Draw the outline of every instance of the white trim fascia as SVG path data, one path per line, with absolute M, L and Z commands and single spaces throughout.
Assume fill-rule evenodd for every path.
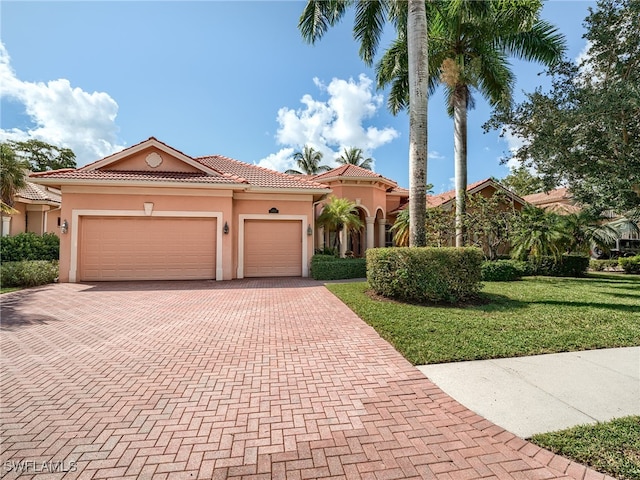
M 133 217 L 148 217 L 144 210 L 94 210 L 72 209 L 71 237 L 71 255 L 69 273 L 69 282 L 74 283 L 77 281 L 78 258 L 78 244 L 79 218 L 87 216 L 110 216 Z M 215 276 L 216 281 L 223 281 L 223 264 L 222 249 L 223 227 L 223 212 L 195 211 L 158 211 L 154 210 L 150 216 L 155 217 L 196 218 L 216 218 L 216 271 Z
M 291 215 L 269 214 L 239 214 L 239 220 L 238 243 L 238 255 L 237 278 L 240 279 L 244 278 L 244 252 L 245 220 L 267 220 L 271 221 L 286 220 L 301 221 L 302 247 L 302 277 L 309 277 L 308 258 L 308 251 L 306 230 L 308 222 L 308 215 Z
M 154 147 L 169 155 L 174 157 L 201 171 L 211 174 L 220 175 L 221 173 L 216 170 L 206 166 L 198 162 L 192 158 L 160 142 L 157 139 L 151 138 L 143 142 L 97 161 L 85 167 L 81 167 L 80 170 L 89 171 L 97 170 L 110 164 L 115 163 L 134 154 L 138 153 L 150 147 Z
M 363 182 L 364 181 L 373 183 L 374 182 L 378 182 L 386 184 L 390 186 L 396 187 L 398 186 L 396 182 L 392 180 L 382 176 L 362 177 L 340 176 L 335 176 L 333 177 L 324 177 L 317 180 L 312 180 L 317 183 L 333 182 L 331 181 L 343 180 Z

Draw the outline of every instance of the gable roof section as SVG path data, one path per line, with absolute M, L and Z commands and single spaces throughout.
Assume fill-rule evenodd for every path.
M 313 176 L 314 181 L 328 182 L 341 179 L 356 180 L 366 180 L 381 181 L 393 188 L 398 187 L 396 182 L 370 170 L 351 164 L 346 164 L 326 172 Z
M 286 174 L 255 165 L 250 164 L 236 160 L 220 155 L 211 155 L 194 159 L 203 165 L 213 169 L 245 179 L 251 186 L 263 189 L 290 189 L 311 190 L 330 191 L 327 186 L 313 180 L 310 180 L 299 175 Z
M 507 194 L 512 200 L 523 205 L 527 203 L 523 198 L 517 195 L 494 180 L 489 178 L 467 185 L 467 194 L 472 195 L 481 191 L 486 187 L 491 186 L 497 190 L 500 190 Z M 455 189 L 436 195 L 427 195 L 427 207 L 430 208 L 444 206 L 451 203 L 455 200 Z
M 92 163 L 86 165 L 77 169 L 84 171 L 109 170 L 108 166 L 116 163 L 134 154 L 153 147 L 207 174 L 219 174 L 219 172 L 212 170 L 197 162 L 191 157 L 176 149 L 160 141 L 153 136 L 146 140 Z
M 534 205 L 543 205 L 549 203 L 565 201 L 567 203 L 572 201 L 572 197 L 567 188 L 563 187 L 552 190 L 548 192 L 544 192 L 527 195 L 523 197 L 525 200 Z

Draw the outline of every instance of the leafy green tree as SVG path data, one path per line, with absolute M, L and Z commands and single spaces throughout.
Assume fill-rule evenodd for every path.
M 511 243 L 512 247 L 511 257 L 521 260 L 532 260 L 534 263 L 540 261 L 543 256 L 550 256 L 558 260 L 561 256 L 567 241 L 567 234 L 560 221 L 558 215 L 527 204 L 516 218 L 514 224 L 514 229 Z
M 371 158 L 364 158 L 363 154 L 362 149 L 354 147 L 348 148 L 344 147 L 344 152 L 336 160 L 337 162 L 344 165 L 349 164 L 358 166 L 365 169 L 371 170 L 373 159 Z
M 505 187 L 520 196 L 528 195 L 542 192 L 546 189 L 544 183 L 540 177 L 533 175 L 527 167 L 521 165 L 515 168 L 511 169 L 510 173 L 502 179 L 496 180 Z
M 32 139 L 25 141 L 13 141 L 9 142 L 12 148 L 17 155 L 28 162 L 32 171 L 37 172 L 67 168 L 76 168 L 75 154 L 71 149 L 58 147 L 36 139 Z
M 591 206 L 598 211 L 612 209 L 621 212 L 640 208 L 640 3 L 636 0 L 598 0 L 596 9 L 592 9 L 584 22 L 588 32 L 583 36 L 589 41 L 589 48 L 579 65 L 567 61 L 550 70 L 552 82 L 549 92 L 540 88 L 526 96 L 525 101 L 511 109 L 496 112 L 485 126 L 486 129 L 500 129 L 503 134 L 509 132 L 523 139 L 523 146 L 516 151 L 513 157 L 524 165 L 535 167 L 547 187 L 566 182 L 578 203 Z
M 12 214 L 16 212 L 13 208 L 15 194 L 22 188 L 26 187 L 26 179 L 25 175 L 29 168 L 28 163 L 19 157 L 9 143 L 0 143 L 0 179 L 1 201 L 1 207 L 2 213 Z
M 297 166 L 301 170 L 289 169 L 284 172 L 290 174 L 301 174 L 314 175 L 331 170 L 329 166 L 320 164 L 323 154 L 309 146 L 305 146 L 303 151 L 295 152 L 293 158 L 296 162 Z
M 339 233 L 344 230 L 351 231 L 356 231 L 362 228 L 363 224 L 359 217 L 355 203 L 345 198 L 341 198 L 332 196 L 324 206 L 322 212 L 316 221 L 317 224 L 323 226 L 326 231 L 331 232 L 336 232 L 334 244 L 334 247 L 340 250 L 340 237 Z
M 509 56 L 541 63 L 548 66 L 559 61 L 565 48 L 564 37 L 549 23 L 539 18 L 542 2 L 535 0 L 522 0 L 511 2 L 492 0 L 481 2 L 445 1 L 430 2 L 427 14 L 429 18 L 429 89 L 431 94 L 440 83 L 444 86 L 449 112 L 454 120 L 454 139 L 456 206 L 456 246 L 463 246 L 465 204 L 467 183 L 467 111 L 474 106 L 473 90 L 477 91 L 495 107 L 510 104 L 515 79 L 508 61 Z M 408 107 L 408 77 L 406 37 L 400 36 L 385 54 L 377 66 L 378 86 L 383 87 L 391 84 L 391 91 L 388 104 L 393 114 Z
M 425 230 L 427 167 L 427 111 L 428 89 L 428 45 L 426 5 L 424 0 L 308 0 L 299 21 L 299 28 L 304 39 L 311 43 L 319 40 L 326 31 L 342 19 L 349 7 L 355 5 L 354 37 L 360 42 L 360 56 L 367 65 L 372 65 L 385 23 L 389 21 L 398 27 L 398 35 L 402 36 L 406 44 L 406 79 L 409 110 L 409 196 L 414 212 L 410 220 L 410 245 L 415 246 L 424 246 L 426 241 Z
M 487 198 L 479 193 L 469 196 L 467 200 L 467 208 L 464 220 L 468 237 L 467 243 L 482 249 L 490 260 L 497 259 L 500 247 L 509 245 L 515 219 L 517 215 L 513 200 L 502 191 L 497 191 Z

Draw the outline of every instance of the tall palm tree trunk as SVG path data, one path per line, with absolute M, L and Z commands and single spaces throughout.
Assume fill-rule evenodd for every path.
M 413 247 L 426 246 L 426 196 L 427 174 L 427 112 L 428 90 L 428 47 L 427 24 L 425 0 L 408 0 L 408 15 L 407 30 L 408 54 L 409 95 L 410 99 L 409 118 L 409 184 L 410 188 L 409 199 L 411 207 L 409 244 Z
M 455 206 L 456 210 L 455 215 L 455 243 L 456 247 L 460 247 L 464 246 L 464 218 L 466 210 L 467 166 L 467 98 L 468 93 L 465 87 L 458 87 L 453 99 L 454 119 L 454 158 L 455 193 L 456 195 Z

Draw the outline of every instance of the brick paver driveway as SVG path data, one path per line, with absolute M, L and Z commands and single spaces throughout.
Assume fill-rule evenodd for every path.
M 2 296 L 2 382 L 1 469 L 5 478 L 127 478 L 370 478 L 603 478 L 595 473 L 515 437 L 451 400 L 319 283 L 302 279 L 223 281 L 219 282 L 110 283 L 90 285 L 70 284 L 53 285 Z

